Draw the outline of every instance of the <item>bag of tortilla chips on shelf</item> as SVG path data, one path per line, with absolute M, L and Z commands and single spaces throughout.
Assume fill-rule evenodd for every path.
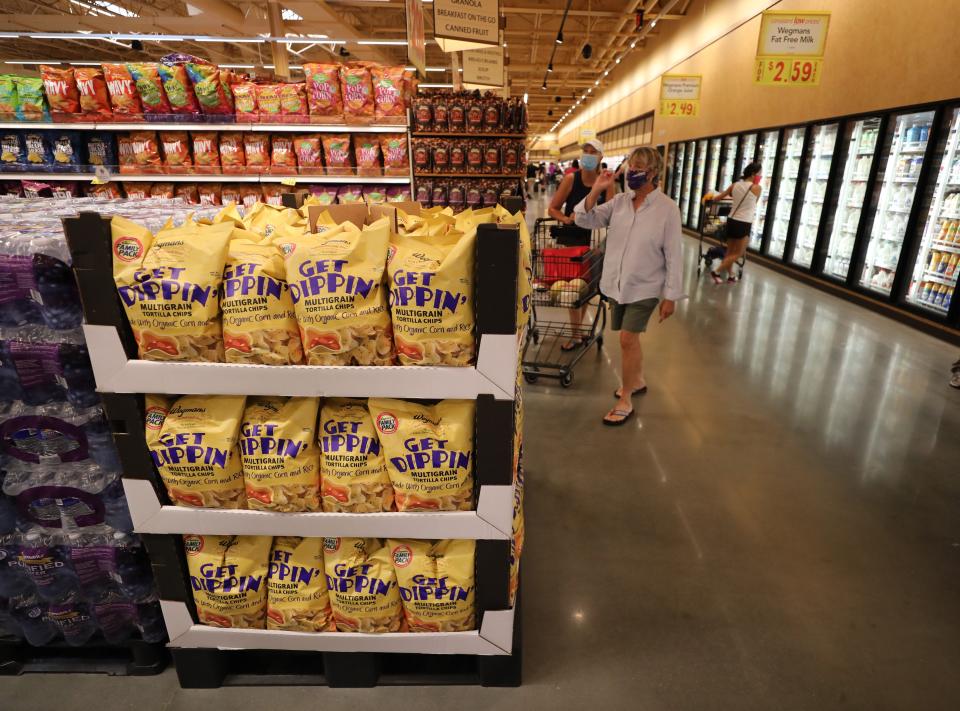
M 319 468 L 319 449 L 316 444 L 316 427 L 319 402 L 318 398 L 296 397 L 251 397 L 247 403 L 240 429 L 239 444 L 248 505 L 250 509 L 284 512 L 320 511 L 319 494 L 320 479 Z
M 476 629 L 474 569 L 476 541 L 471 540 L 398 540 L 390 539 L 388 543 L 397 577 L 406 621 L 410 632 L 460 632 Z
M 474 430 L 475 402 L 466 400 L 446 400 L 433 405 L 401 400 L 369 398 L 368 407 L 382 446 L 388 473 L 394 489 L 397 511 L 438 511 L 473 510 Z
M 388 549 L 382 539 L 372 538 L 323 538 L 324 560 L 331 605 L 337 630 L 343 632 L 379 633 L 404 631 L 403 612 L 396 576 Z
M 383 218 L 361 230 L 349 223 L 321 232 L 285 239 L 280 246 L 284 252 L 288 284 L 301 334 L 301 340 L 309 365 L 392 365 L 394 360 L 390 320 L 382 281 L 390 232 L 389 219 Z
M 145 432 L 148 448 L 172 501 L 177 505 L 196 507 L 237 509 L 246 507 L 241 459 L 237 444 L 246 396 L 186 395 L 173 400 L 160 395 L 147 395 Z
M 155 236 L 145 227 L 118 215 L 111 220 L 114 280 L 138 345 L 140 358 L 147 360 L 198 361 L 223 362 L 220 304 L 220 293 L 229 243 L 234 227 L 232 223 L 205 225 L 189 222 L 180 227 L 160 231 Z
M 382 450 L 365 400 L 333 398 L 326 400 L 321 410 L 318 437 L 321 453 L 321 493 L 323 510 L 327 512 L 363 513 L 393 510 L 393 489 L 387 472 Z
M 264 629 L 268 590 L 268 560 L 271 550 L 272 536 L 185 535 L 183 539 L 193 595 L 200 623 L 221 628 Z
M 336 631 L 330 602 L 323 555 L 323 538 L 304 538 L 289 536 L 274 537 L 268 568 L 268 590 L 266 618 L 267 629 L 307 632 Z

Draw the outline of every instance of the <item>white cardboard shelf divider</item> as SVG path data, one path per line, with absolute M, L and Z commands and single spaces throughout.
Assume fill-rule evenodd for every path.
M 464 632 L 410 633 L 345 633 L 335 632 L 319 633 L 250 629 L 224 629 L 195 623 L 186 604 L 182 602 L 163 600 L 161 604 L 170 639 L 170 646 L 181 648 L 214 648 L 227 650 L 242 649 L 343 652 L 376 652 L 438 654 L 509 655 L 512 648 L 514 609 L 484 611 L 479 630 Z

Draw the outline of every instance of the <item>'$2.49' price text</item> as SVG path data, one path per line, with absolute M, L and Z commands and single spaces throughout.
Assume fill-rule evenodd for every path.
M 688 117 L 693 117 L 699 114 L 698 107 L 700 102 L 694 101 L 672 100 L 662 100 L 660 114 L 665 116 Z

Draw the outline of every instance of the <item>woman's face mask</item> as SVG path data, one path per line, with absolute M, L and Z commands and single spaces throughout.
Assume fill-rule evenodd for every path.
M 638 190 L 644 187 L 648 182 L 648 176 L 646 171 L 638 170 L 628 170 L 626 174 L 626 185 L 632 190 Z
M 599 156 L 596 154 L 583 153 L 580 158 L 580 167 L 587 170 L 596 170 L 599 164 Z

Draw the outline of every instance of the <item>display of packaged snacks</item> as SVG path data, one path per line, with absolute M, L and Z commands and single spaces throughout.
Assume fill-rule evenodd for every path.
M 199 174 L 217 174 L 221 172 L 220 160 L 218 146 L 218 137 L 216 132 L 195 132 L 191 132 L 194 167 L 195 172 Z
M 403 93 L 404 67 L 373 66 L 371 73 L 375 104 L 375 116 L 377 120 L 389 120 L 403 117 L 405 113 L 405 105 Z
M 151 185 L 150 190 L 150 197 L 154 198 L 171 199 L 175 196 L 174 184 L 169 182 L 156 182 Z
M 145 399 L 146 415 L 146 438 L 148 449 L 172 502 L 179 506 L 237 509 L 246 507 L 241 455 L 237 444 L 246 400 L 246 396 L 183 396 L 176 399 L 159 395 L 147 395 Z
M 257 85 L 250 83 L 244 82 L 231 85 L 235 108 L 235 116 L 238 121 L 248 121 L 255 122 L 259 121 L 259 112 L 257 104 Z
M 223 349 L 220 318 L 220 292 L 232 226 L 228 224 L 207 225 L 192 223 L 158 232 L 156 237 L 145 227 L 121 217 L 114 217 L 111 222 L 115 283 L 132 327 L 141 358 L 151 360 L 192 360 L 223 361 Z
M 375 114 L 375 105 L 374 92 L 370 69 L 365 63 L 356 62 L 340 65 L 339 70 L 340 82 L 344 105 L 344 115 L 347 120 L 369 121 Z
M 257 104 L 259 115 L 259 121 L 266 123 L 276 123 L 280 122 L 282 113 L 281 100 L 281 85 L 277 84 L 257 84 L 256 89 Z
M 501 129 L 501 113 L 502 99 L 490 96 L 484 98 L 483 109 L 483 130 L 486 132 L 499 132 Z
M 431 156 L 432 170 L 439 173 L 449 172 L 450 168 L 450 146 L 447 139 L 433 139 Z
M 354 171 L 351 147 L 351 138 L 349 134 L 322 134 L 322 141 L 327 175 L 352 175 Z
M 16 76 L 13 81 L 16 88 L 17 100 L 16 119 L 23 121 L 38 121 L 43 119 L 48 109 L 42 78 L 32 77 L 24 77 Z
M 249 174 L 264 173 L 268 171 L 270 166 L 270 142 L 269 135 L 264 133 L 247 133 L 243 136 L 246 165 L 246 172 Z
M 408 140 L 406 134 L 385 134 L 380 136 L 380 143 L 384 166 L 384 175 L 389 176 L 393 175 L 400 176 L 408 175 L 410 171 Z
M 109 94 L 112 111 L 114 115 L 121 116 L 126 120 L 138 117 L 143 111 L 135 82 L 131 73 L 126 64 L 103 63 L 102 67 L 105 83 Z
M 113 115 L 111 104 L 103 72 L 100 68 L 92 67 L 78 67 L 73 71 L 79 95 L 80 108 L 85 118 L 91 120 L 110 119 Z
M 114 137 L 111 133 L 105 132 L 102 135 L 85 133 L 86 163 L 91 166 L 103 166 L 109 168 L 113 168 L 117 166 L 118 160 L 115 145 Z
M 363 199 L 368 205 L 377 204 L 382 204 L 386 202 L 386 192 L 384 188 L 379 186 L 363 186 Z
M 348 185 L 339 187 L 337 194 L 337 202 L 340 204 L 362 204 L 364 201 L 362 186 L 356 185 Z
M 432 112 L 433 116 L 432 127 L 432 131 L 440 133 L 445 133 L 450 130 L 449 113 L 449 109 L 446 97 L 442 95 L 432 97 Z
M 287 134 L 274 134 L 271 139 L 271 161 L 270 172 L 276 174 L 295 174 L 297 166 L 296 156 L 293 145 L 293 138 Z
M 159 72 L 159 65 L 155 63 L 128 63 L 126 66 L 133 78 L 144 114 L 168 115 L 172 112 L 170 103 L 167 98 Z
M 188 183 L 178 183 L 174 185 L 174 197 L 179 198 L 189 205 L 197 205 L 201 204 L 197 185 Z
M 200 113 L 200 106 L 187 73 L 185 65 L 181 64 L 171 64 L 159 63 L 156 68 L 162 82 L 164 92 L 169 103 L 172 113 L 195 115 Z
M 392 510 L 394 495 L 392 485 L 388 476 L 382 450 L 365 401 L 358 399 L 345 399 L 333 398 L 325 401 L 321 410 L 318 431 L 318 439 L 320 450 L 320 465 L 322 509 L 329 512 L 366 513 Z
M 324 185 L 311 185 L 309 188 L 311 196 L 315 197 L 321 205 L 335 204 L 337 200 L 337 195 L 338 189 L 336 186 Z
M 267 585 L 268 591 L 266 618 L 267 629 L 307 632 L 326 632 L 335 631 L 323 556 L 324 538 L 274 537 L 269 561 Z
M 304 63 L 303 68 L 306 79 L 306 88 L 310 115 L 312 119 L 343 118 L 343 103 L 340 86 L 339 73 L 339 64 L 330 64 Z
M 163 166 L 160 156 L 157 135 L 155 131 L 136 131 L 129 134 L 129 149 L 132 154 L 132 164 L 128 164 L 128 170 L 124 172 L 123 148 L 121 143 L 121 172 L 153 174 L 159 174 L 163 172 Z
M 487 142 L 483 145 L 483 162 L 482 169 L 484 173 L 489 173 L 493 174 L 501 172 L 501 145 L 499 141 L 495 139 Z
M 12 120 L 16 119 L 16 115 L 19 108 L 19 100 L 17 88 L 17 84 L 13 75 L 0 75 L 0 117 L 8 120 Z
M 75 78 L 75 71 L 73 67 L 61 68 L 44 65 L 40 65 L 39 69 L 43 82 L 44 89 L 51 112 L 54 116 L 61 114 L 67 115 L 80 113 L 80 98 Z
M 414 140 L 412 153 L 413 155 L 413 164 L 415 171 L 424 173 L 432 171 L 432 147 L 431 139 L 421 139 Z
M 433 130 L 433 107 L 431 99 L 426 96 L 416 98 L 413 111 L 414 127 L 416 131 L 423 132 L 428 132 Z
M 221 72 L 215 65 L 191 62 L 187 62 L 186 67 L 187 74 L 193 86 L 193 90 L 200 108 L 204 114 L 225 116 L 234 114 L 234 104 L 229 85 L 224 83 L 221 79 Z
M 315 175 L 323 174 L 322 151 L 322 143 L 319 134 L 295 136 L 293 142 L 293 149 L 300 174 Z
M 448 185 L 446 181 L 438 180 L 433 182 L 431 194 L 431 207 L 447 207 L 447 195 Z
M 191 159 L 189 134 L 185 131 L 160 131 L 159 139 L 163 154 L 163 164 L 171 173 L 188 172 L 184 169 L 191 168 L 193 164 Z
M 221 169 L 224 174 L 243 174 L 246 170 L 246 163 L 244 143 L 244 138 L 243 134 L 236 132 L 221 132 L 219 135 L 219 149 Z
M 331 605 L 337 630 L 343 632 L 379 633 L 404 631 L 403 612 L 395 570 L 387 547 L 382 539 L 372 538 L 323 538 L 323 552 Z
M 485 153 L 483 141 L 470 141 L 466 146 L 466 172 L 475 174 L 484 172 L 484 165 Z
M 51 167 L 54 172 L 81 172 L 83 164 L 83 140 L 80 132 L 55 130 L 49 134 L 53 160 Z
M 434 541 L 391 539 L 387 541 L 397 578 L 407 626 L 410 632 L 458 632 L 476 629 L 474 570 L 476 542 L 471 540 L 442 540 Z
M 53 154 L 50 142 L 50 135 L 43 131 L 27 131 L 23 135 L 26 165 L 32 170 L 52 170 L 53 164 Z
M 147 199 L 151 197 L 152 183 L 151 182 L 136 182 L 131 182 L 123 183 L 123 191 L 128 199 Z
M 201 624 L 224 628 L 253 629 L 264 629 L 268 594 L 268 561 L 273 541 L 271 536 L 237 536 L 185 535 L 184 546 L 197 615 Z
M 431 206 L 432 198 L 433 181 L 429 180 L 418 180 L 416 186 L 414 196 L 415 200 L 419 202 L 424 206 Z
M 449 171 L 455 173 L 462 173 L 466 171 L 467 163 L 466 147 L 457 141 L 453 141 L 450 148 L 449 167 Z
M 277 246 L 268 242 L 260 242 L 260 236 L 240 229 L 232 235 L 224 272 L 222 305 L 223 319 L 223 334 L 226 362 L 274 365 L 300 364 L 303 360 L 303 352 L 290 294 L 286 284 L 283 256 Z
M 117 135 L 117 151 L 119 171 L 122 174 L 135 174 L 138 172 L 135 153 L 134 152 L 133 142 L 129 135 L 121 135 Z
M 286 83 L 280 85 L 279 97 L 282 117 L 284 122 L 293 123 L 307 123 L 309 113 L 305 83 Z
M 239 446 L 248 509 L 284 512 L 320 511 L 320 479 L 319 460 L 319 449 L 316 442 L 316 427 L 319 405 L 318 398 L 250 397 L 247 402 L 240 429 Z
M 381 155 L 380 142 L 377 135 L 363 133 L 365 134 L 355 134 L 353 138 L 354 152 L 357 168 L 357 174 L 364 176 L 378 176 L 384 174 L 380 159 Z
M 434 405 L 395 399 L 369 398 L 368 407 L 382 446 L 388 473 L 394 489 L 397 511 L 449 511 L 473 509 L 473 441 L 475 406 L 473 401 L 444 400 Z
M 199 200 L 201 205 L 222 205 L 222 188 L 220 184 L 212 183 L 200 183 L 197 187 Z

